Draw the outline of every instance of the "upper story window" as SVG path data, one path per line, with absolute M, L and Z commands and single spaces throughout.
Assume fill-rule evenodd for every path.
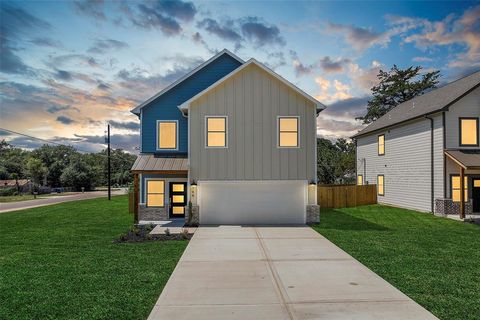
M 479 118 L 459 118 L 459 134 L 460 146 L 479 146 Z
M 282 117 L 284 116 L 278 118 L 278 147 L 285 148 L 292 148 L 299 147 L 299 117 Z
M 378 175 L 377 178 L 377 185 L 378 195 L 383 196 L 385 195 L 384 176 L 385 175 Z
M 385 135 L 383 134 L 378 136 L 378 155 L 384 155 L 385 153 Z
M 365 184 L 363 182 L 363 175 L 358 175 L 357 178 L 357 185 L 361 186 L 361 185 Z
M 227 148 L 227 117 L 223 116 L 206 116 L 206 147 L 217 148 Z
M 162 121 L 158 120 L 157 123 L 157 150 L 174 150 L 178 149 L 178 121 L 174 120 Z

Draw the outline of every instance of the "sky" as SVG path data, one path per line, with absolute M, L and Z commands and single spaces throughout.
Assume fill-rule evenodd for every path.
M 254 57 L 329 107 L 317 119 L 317 135 L 333 140 L 349 137 L 363 127 L 355 118 L 363 115 L 379 70 L 388 70 L 395 64 L 401 68 L 421 65 L 424 71 L 441 70 L 441 85 L 480 69 L 480 4 L 476 2 L 449 1 L 433 2 L 407 1 L 359 2 L 219 1 L 193 2 L 180 0 L 168 1 L 91 1 L 28 1 L 0 2 L 0 127 L 40 138 L 74 146 L 82 151 L 97 151 L 104 148 L 106 124 L 111 123 L 112 146 L 136 153 L 139 148 L 139 119 L 129 111 L 225 47 L 244 60 Z M 16 146 L 28 149 L 38 147 L 42 142 L 0 130 L 0 139 L 5 139 Z

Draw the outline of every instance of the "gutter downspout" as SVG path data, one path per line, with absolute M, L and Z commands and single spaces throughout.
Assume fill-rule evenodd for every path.
M 425 118 L 430 120 L 431 128 L 431 155 L 431 209 L 432 215 L 434 212 L 434 119 L 427 115 L 426 114 Z

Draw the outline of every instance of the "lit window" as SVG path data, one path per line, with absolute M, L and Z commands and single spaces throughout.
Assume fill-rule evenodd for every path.
M 377 183 L 378 195 L 384 196 L 385 192 L 384 181 L 384 175 L 378 175 L 377 178 Z
M 226 129 L 226 117 L 207 117 L 206 120 L 206 147 L 226 147 L 227 138 Z
M 460 194 L 461 190 L 460 183 L 460 176 L 451 176 L 451 190 L 452 200 L 456 202 L 460 202 Z M 464 201 L 466 202 L 468 199 L 468 178 L 464 176 Z
M 165 184 L 163 180 L 147 180 L 147 206 L 154 207 L 163 207 L 164 205 L 164 186 Z
M 298 130 L 298 117 L 280 117 L 278 125 L 279 133 L 279 147 L 299 147 Z
M 479 138 L 478 125 L 479 118 L 460 118 L 460 146 L 478 146 L 479 142 L 478 141 Z
M 385 153 L 385 135 L 379 135 L 378 138 L 378 155 L 384 155 Z
M 177 149 L 177 121 L 158 121 L 158 136 L 157 149 Z
M 357 185 L 361 185 L 359 186 L 363 185 L 363 175 L 358 175 L 357 178 Z

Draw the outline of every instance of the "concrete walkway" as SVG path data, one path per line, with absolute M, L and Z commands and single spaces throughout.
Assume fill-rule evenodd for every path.
M 22 201 L 14 202 L 0 203 L 0 213 L 20 210 L 43 206 L 66 202 L 79 200 L 83 200 L 96 198 L 103 197 L 107 197 L 107 191 L 92 191 L 94 192 L 76 193 L 78 194 L 68 195 L 50 196 L 42 199 L 40 194 L 39 199 Z M 126 194 L 126 190 L 124 189 L 112 191 L 112 195 L 119 195 Z
M 247 227 L 222 226 L 198 228 L 160 296 L 148 319 L 289 319 L 436 319 L 433 315 L 309 227 Z

